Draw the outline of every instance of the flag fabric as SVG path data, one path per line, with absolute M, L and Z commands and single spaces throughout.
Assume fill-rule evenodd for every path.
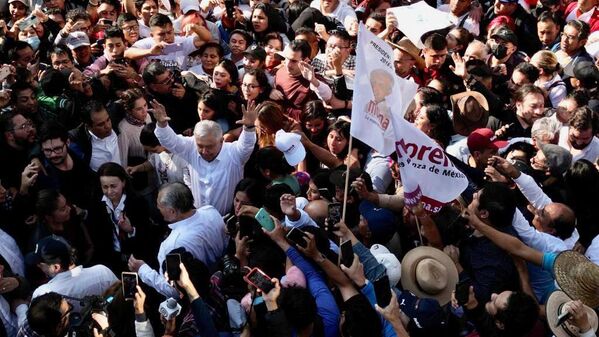
M 369 31 L 361 24 L 359 28 L 357 51 L 355 86 L 353 101 L 351 134 L 385 156 L 397 152 L 406 205 L 412 206 L 422 201 L 426 210 L 433 212 L 439 211 L 442 205 L 455 199 L 465 190 L 468 184 L 468 179 L 462 172 L 456 169 L 443 150 L 435 141 L 404 119 L 405 112 L 417 91 L 417 83 L 395 76 L 393 64 L 393 51 L 389 45 Z
M 392 12 L 398 20 L 397 21 L 397 27 L 413 44 L 419 48 L 423 48 L 423 44 L 421 38 L 425 33 L 446 28 L 454 24 L 448 19 L 448 14 L 430 6 L 425 1 L 421 1 L 411 5 L 389 8 L 388 11 Z

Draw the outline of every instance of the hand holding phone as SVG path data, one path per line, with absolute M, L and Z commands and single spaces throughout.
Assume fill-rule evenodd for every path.
M 255 218 L 260 224 L 262 227 L 268 231 L 272 231 L 275 227 L 275 224 L 269 213 L 263 208 L 260 208 L 258 212 L 256 213 Z
M 181 255 L 179 254 L 168 254 L 166 257 L 166 264 L 169 280 L 173 281 L 177 281 L 180 279 L 181 271 L 180 267 L 181 261 Z
M 253 268 L 249 273 L 244 276 L 244 280 L 248 283 L 252 285 L 264 293 L 270 292 L 275 286 L 271 280 L 271 278 L 258 268 Z
M 460 281 L 456 286 L 455 293 L 455 297 L 458 304 L 458 305 L 462 306 L 466 304 L 468 302 L 469 298 L 471 282 L 469 279 L 467 279 Z
M 392 291 L 390 286 L 389 279 L 387 275 L 386 275 L 373 282 L 373 284 L 378 305 L 383 308 L 388 306 L 391 300 L 392 295 L 391 292 Z
M 125 300 L 134 300 L 137 289 L 138 281 L 138 277 L 137 273 L 131 272 L 122 272 L 121 275 L 122 289 Z
M 351 240 L 347 240 L 343 242 L 342 242 L 340 246 L 341 258 L 341 262 L 345 267 L 350 268 L 354 261 L 354 255 L 353 248 Z
M 307 242 L 305 238 L 307 237 L 306 233 L 299 229 L 294 227 L 288 232 L 286 236 L 288 240 L 303 248 L 307 248 Z

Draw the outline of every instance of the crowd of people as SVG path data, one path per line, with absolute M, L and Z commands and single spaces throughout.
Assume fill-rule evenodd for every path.
M 403 0 L 248 0 L 27 0 L 0 2 L 0 82 L 0 337 L 130 336 L 329 336 L 437 336 L 597 336 L 599 300 L 599 112 L 599 0 L 424 0 L 454 24 L 411 41 L 402 31 L 402 18 L 393 15 L 393 8 L 413 4 Z M 405 203 L 397 154 L 383 155 L 350 135 L 353 97 L 364 93 L 354 92 L 357 36 L 360 24 L 393 47 L 395 75 L 420 86 L 404 118 L 437 143 L 457 169 L 469 179 L 467 189 L 436 213 Z M 395 79 L 372 79 L 374 99 Z

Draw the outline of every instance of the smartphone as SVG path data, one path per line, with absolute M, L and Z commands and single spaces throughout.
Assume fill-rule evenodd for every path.
M 244 276 L 244 280 L 248 283 L 252 285 L 260 290 L 264 293 L 267 293 L 274 288 L 274 284 L 272 283 L 271 278 L 258 268 L 253 268 L 249 273 Z
M 111 26 L 113 25 L 113 21 L 108 19 L 100 19 L 99 21 L 103 22 L 101 23 L 105 25 Z
M 304 238 L 308 236 L 303 231 L 299 229 L 294 227 L 288 232 L 286 236 L 288 240 L 304 248 L 307 247 L 307 242 Z
M 275 228 L 275 224 L 269 213 L 263 208 L 260 208 L 258 212 L 256 213 L 255 218 L 260 224 L 261 226 L 270 232 L 271 231 Z
M 30 15 L 30 16 L 26 18 L 18 24 L 18 27 L 20 31 L 24 31 L 25 30 L 31 26 L 37 25 L 38 23 L 39 22 L 37 17 L 32 15 Z
M 10 67 L 7 65 L 0 67 L 0 81 L 4 81 L 10 74 Z M 42 68 L 43 63 L 39 63 L 39 69 L 42 70 L 46 70 Z
M 388 276 L 386 275 L 381 278 L 373 282 L 375 293 L 377 299 L 377 303 L 380 307 L 384 308 L 388 306 L 391 300 L 392 295 L 391 294 L 391 289 Z
M 235 237 L 237 233 L 238 230 L 237 225 L 237 216 L 236 218 L 233 214 L 229 214 L 224 217 L 224 221 L 226 225 L 226 228 L 228 233 L 231 237 Z
M 470 279 L 465 279 L 456 284 L 455 295 L 455 297 L 458 303 L 458 305 L 462 306 L 468 302 L 471 283 Z
M 341 221 L 342 206 L 341 203 L 330 203 L 328 206 L 328 219 L 329 227 L 333 227 L 338 223 Z
M 103 38 L 96 40 L 96 45 L 99 46 L 103 46 L 105 42 L 105 39 Z
M 113 61 L 113 63 L 122 65 L 126 65 L 127 64 L 127 60 L 125 58 L 121 57 L 119 58 L 115 58 Z
M 224 3 L 225 3 L 226 13 L 228 18 L 230 19 L 234 18 L 234 4 L 235 6 L 234 0 L 225 0 Z
M 179 281 L 181 272 L 180 268 L 181 260 L 181 255 L 179 254 L 168 254 L 166 257 L 166 266 L 169 279 L 170 280 L 175 281 Z
M 122 289 L 125 300 L 135 300 L 135 295 L 137 291 L 136 287 L 138 284 L 138 277 L 137 273 L 131 272 L 122 272 L 121 275 Z
M 340 246 L 341 258 L 341 264 L 348 268 L 353 264 L 354 258 L 354 254 L 351 240 L 347 240 L 343 242 L 342 242 Z
M 247 237 L 249 238 L 247 239 L 252 239 L 254 235 L 254 230 L 253 226 L 252 221 L 249 221 L 243 217 L 239 217 L 238 219 L 239 227 L 238 231 L 239 229 L 240 238 Z
M 51 66 L 47 64 L 43 63 L 39 62 L 41 63 L 38 63 L 38 70 L 40 71 L 44 71 L 50 68 L 51 68 Z M 0 78 L 2 77 L 0 74 Z

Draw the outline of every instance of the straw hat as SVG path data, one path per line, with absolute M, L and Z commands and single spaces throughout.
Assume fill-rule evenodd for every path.
M 420 55 L 420 49 L 415 46 L 407 37 L 403 37 L 397 44 L 387 41 L 392 47 L 399 49 L 413 57 L 416 61 L 416 67 L 421 70 L 425 68 L 425 64 L 424 60 Z
M 422 246 L 410 250 L 404 257 L 401 263 L 401 283 L 403 288 L 410 291 L 419 297 L 424 298 L 433 298 L 437 300 L 442 307 L 450 301 L 452 293 L 458 281 L 458 272 L 456 266 L 449 256 L 440 250 L 432 247 Z
M 554 272 L 556 280 L 560 288 L 573 299 L 580 300 L 586 305 L 592 308 L 599 307 L 599 266 L 593 263 L 583 255 L 574 251 L 563 251 L 556 257 L 554 265 Z
M 467 136 L 476 129 L 485 128 L 488 122 L 489 116 L 489 106 L 487 100 L 481 93 L 474 91 L 466 91 L 451 96 L 450 98 L 452 105 L 454 130 L 460 135 Z M 467 104 L 469 98 L 472 98 L 476 101 Z
M 562 291 L 557 290 L 552 293 L 548 299 L 546 305 L 546 315 L 548 324 L 551 330 L 556 337 L 563 337 L 580 336 L 579 328 L 567 321 L 559 326 L 556 326 L 559 316 L 564 312 L 564 305 L 572 300 L 567 294 Z M 594 310 L 585 305 L 584 308 L 587 314 L 588 319 L 592 329 L 592 331 L 596 331 L 598 327 L 598 317 Z

